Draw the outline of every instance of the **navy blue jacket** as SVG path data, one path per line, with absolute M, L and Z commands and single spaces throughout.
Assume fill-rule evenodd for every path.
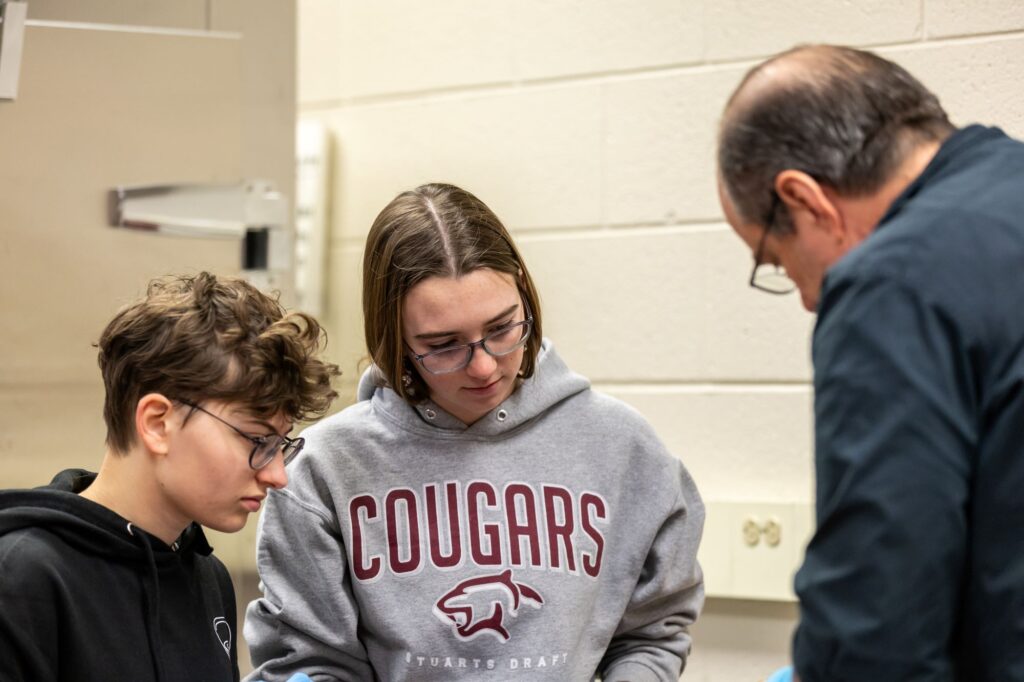
M 32 490 L 0 491 L 0 682 L 227 682 L 238 679 L 235 596 L 226 568 L 214 557 L 199 525 L 192 524 L 173 547 L 137 528 L 112 511 L 78 495 L 96 476 L 80 469 L 60 472 L 49 486 Z
M 794 641 L 794 662 L 803 682 L 896 681 L 1024 682 L 1024 146 L 996 129 L 973 126 L 952 134 L 924 171 L 892 205 L 873 234 L 827 272 L 814 337 L 817 505 L 818 528 L 796 579 L 802 617 Z

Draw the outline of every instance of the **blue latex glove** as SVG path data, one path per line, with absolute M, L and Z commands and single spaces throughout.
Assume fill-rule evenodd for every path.
M 303 673 L 297 673 L 290 677 L 287 682 L 313 682 L 310 677 Z M 262 680 L 258 680 L 254 682 L 263 682 Z
M 793 682 L 793 670 L 791 666 L 788 666 L 775 671 L 765 682 Z

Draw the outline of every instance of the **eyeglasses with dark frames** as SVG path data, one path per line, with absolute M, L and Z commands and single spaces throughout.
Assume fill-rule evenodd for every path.
M 285 465 L 289 464 L 301 451 L 304 445 L 304 438 L 291 438 L 278 434 L 272 434 L 257 436 L 246 433 L 217 415 L 196 404 L 182 400 L 177 401 L 193 409 L 204 413 L 232 429 L 238 434 L 252 443 L 253 447 L 249 455 L 249 466 L 255 470 L 262 469 L 273 461 L 279 451 L 283 452 Z
M 491 332 L 476 342 L 448 347 L 421 354 L 412 352 L 411 356 L 428 372 L 436 375 L 452 373 L 466 368 L 470 363 L 477 347 L 493 357 L 502 357 L 510 354 L 525 345 L 530 336 L 534 317 L 529 314 L 524 320 L 503 326 Z
M 764 222 L 764 229 L 754 255 L 754 263 L 749 282 L 749 286 L 768 293 L 779 295 L 787 294 L 796 289 L 796 285 L 780 264 L 762 262 L 766 239 L 774 227 L 777 212 L 781 204 L 781 200 L 777 192 L 773 191 L 771 205 Z

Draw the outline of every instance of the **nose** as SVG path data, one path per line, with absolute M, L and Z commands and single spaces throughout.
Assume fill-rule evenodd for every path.
M 497 360 L 483 349 L 482 345 L 473 347 L 473 354 L 465 370 L 469 376 L 482 379 L 489 378 L 493 373 L 497 364 Z
M 271 488 L 279 489 L 285 487 L 288 481 L 288 477 L 284 463 L 284 456 L 283 452 L 278 452 L 268 464 L 257 471 L 257 480 Z

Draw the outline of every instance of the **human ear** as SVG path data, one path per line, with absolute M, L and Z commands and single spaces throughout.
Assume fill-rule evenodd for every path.
M 149 393 L 140 398 L 137 404 L 135 414 L 135 425 L 137 437 L 146 450 L 154 454 L 163 455 L 169 451 L 170 434 L 175 429 L 171 421 L 174 405 L 168 398 L 158 393 Z
M 845 226 L 841 213 L 820 184 L 809 175 L 801 171 L 788 169 L 781 172 L 776 176 L 774 187 L 780 199 L 786 206 L 793 219 L 794 226 L 799 232 L 800 226 L 809 224 L 824 231 L 838 241 L 842 241 L 845 235 Z M 798 220 L 797 216 L 807 217 L 811 220 Z

